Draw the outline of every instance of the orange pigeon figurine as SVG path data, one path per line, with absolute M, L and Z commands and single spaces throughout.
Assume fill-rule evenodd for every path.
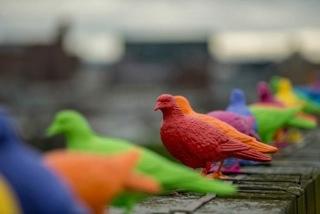
M 220 130 L 222 133 L 231 138 L 243 143 L 252 148 L 260 152 L 265 153 L 274 153 L 278 151 L 278 149 L 277 148 L 260 142 L 256 139 L 255 138 L 242 133 L 230 125 L 220 120 L 205 114 L 198 113 L 193 110 L 189 102 L 186 97 L 180 96 L 174 96 L 175 100 L 177 104 L 185 115 L 188 115 L 207 123 L 215 128 Z
M 92 213 L 101 214 L 105 212 L 105 207 L 112 202 L 113 198 L 123 191 L 130 191 L 148 193 L 157 193 L 161 190 L 159 184 L 149 177 L 133 172 L 139 158 L 139 153 L 135 151 L 122 154 L 105 156 L 105 155 L 90 154 L 78 152 L 56 151 L 45 154 L 45 163 L 59 175 L 71 188 L 82 201 L 90 208 Z

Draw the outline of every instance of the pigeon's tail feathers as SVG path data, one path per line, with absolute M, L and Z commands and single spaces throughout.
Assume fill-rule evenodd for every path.
M 178 186 L 180 190 L 186 191 L 202 193 L 213 193 L 222 196 L 235 194 L 237 192 L 237 188 L 233 185 L 232 184 L 217 180 L 210 179 L 199 175 L 197 179 L 193 179 L 187 182 L 179 183 Z
M 278 150 L 279 149 L 275 147 L 270 145 L 265 144 L 256 140 L 257 139 L 252 138 L 252 139 L 247 141 L 246 144 L 250 147 L 262 153 L 276 153 Z
M 264 154 L 253 149 L 247 149 L 249 150 L 245 150 L 237 152 L 234 157 L 236 158 L 248 160 L 263 162 L 270 162 L 272 160 L 271 157 L 268 156 Z
M 141 191 L 147 193 L 156 193 L 160 192 L 160 186 L 156 181 L 151 178 L 136 172 L 132 172 L 128 177 L 126 181 L 126 187 L 131 190 L 136 191 Z
M 251 131 L 250 131 L 248 135 L 255 138 L 257 141 L 261 142 L 262 141 L 261 138 L 258 133 L 253 130 Z
M 165 170 L 167 172 L 161 176 L 158 176 L 158 178 L 163 187 L 164 191 L 173 191 L 177 190 L 185 192 L 210 193 L 214 193 L 218 195 L 229 195 L 234 194 L 237 190 L 237 188 L 231 184 L 216 180 L 210 179 L 204 177 L 199 173 L 179 164 L 175 163 L 170 163 L 170 165 L 168 164 Z

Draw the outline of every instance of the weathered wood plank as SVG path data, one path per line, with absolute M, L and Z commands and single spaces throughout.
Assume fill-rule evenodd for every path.
M 205 196 L 190 194 L 183 194 L 179 193 L 181 194 L 176 194 L 167 196 L 163 196 L 153 197 L 137 206 L 134 211 L 134 213 L 193 213 L 193 212 L 204 204 L 216 197 L 213 195 L 205 195 Z
M 286 213 L 301 214 L 299 213 L 316 214 L 320 214 L 320 133 L 313 132 L 306 136 L 303 143 L 293 145 L 284 150 L 279 154 L 274 156 L 274 160 L 271 165 L 251 166 L 242 168 L 241 173 L 232 175 L 227 179 L 238 185 L 239 189 L 239 193 L 231 197 L 223 198 L 193 194 L 177 194 L 166 196 L 160 196 L 152 197 L 138 206 L 133 212 L 139 214 L 150 213 L 173 213 L 177 214 L 188 213 L 203 214 L 216 213 L 220 214 L 239 213 L 257 214 Z M 112 214 L 117 213 L 112 211 Z
M 306 191 L 310 191 L 306 194 L 308 196 L 307 200 L 310 201 L 314 201 L 315 205 L 315 213 L 320 213 L 320 162 L 310 161 L 304 161 L 298 160 L 300 161 L 282 160 L 277 160 L 272 163 L 277 166 L 289 167 L 296 166 L 297 168 L 304 167 L 308 168 L 308 167 L 313 169 L 312 174 L 312 179 L 311 188 L 314 190 L 306 189 Z M 306 180 L 302 179 L 302 183 L 306 182 Z
M 194 213 L 199 214 L 254 214 L 274 214 L 293 213 L 290 209 L 292 206 L 290 201 L 278 200 L 267 200 L 253 199 L 249 200 L 243 199 L 226 199 L 216 198 L 208 203 L 204 206 L 199 209 Z

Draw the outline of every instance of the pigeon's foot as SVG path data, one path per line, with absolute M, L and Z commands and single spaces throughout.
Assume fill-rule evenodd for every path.
M 207 162 L 204 168 L 202 169 L 201 174 L 201 175 L 207 177 L 205 176 L 209 176 L 207 175 L 214 171 L 213 168 L 214 164 L 213 166 L 212 162 Z
M 210 173 L 204 168 L 202 169 L 200 174 L 205 177 Z
M 225 175 L 221 172 L 214 172 L 211 176 L 212 178 L 217 179 L 228 179 L 229 177 Z

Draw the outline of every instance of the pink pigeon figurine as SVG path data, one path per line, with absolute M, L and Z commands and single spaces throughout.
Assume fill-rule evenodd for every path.
M 286 106 L 275 98 L 274 97 L 271 90 L 269 88 L 267 83 L 263 81 L 262 81 L 258 83 L 257 87 L 257 91 L 258 95 L 259 103 L 266 105 L 269 105 L 281 107 L 285 107 Z

